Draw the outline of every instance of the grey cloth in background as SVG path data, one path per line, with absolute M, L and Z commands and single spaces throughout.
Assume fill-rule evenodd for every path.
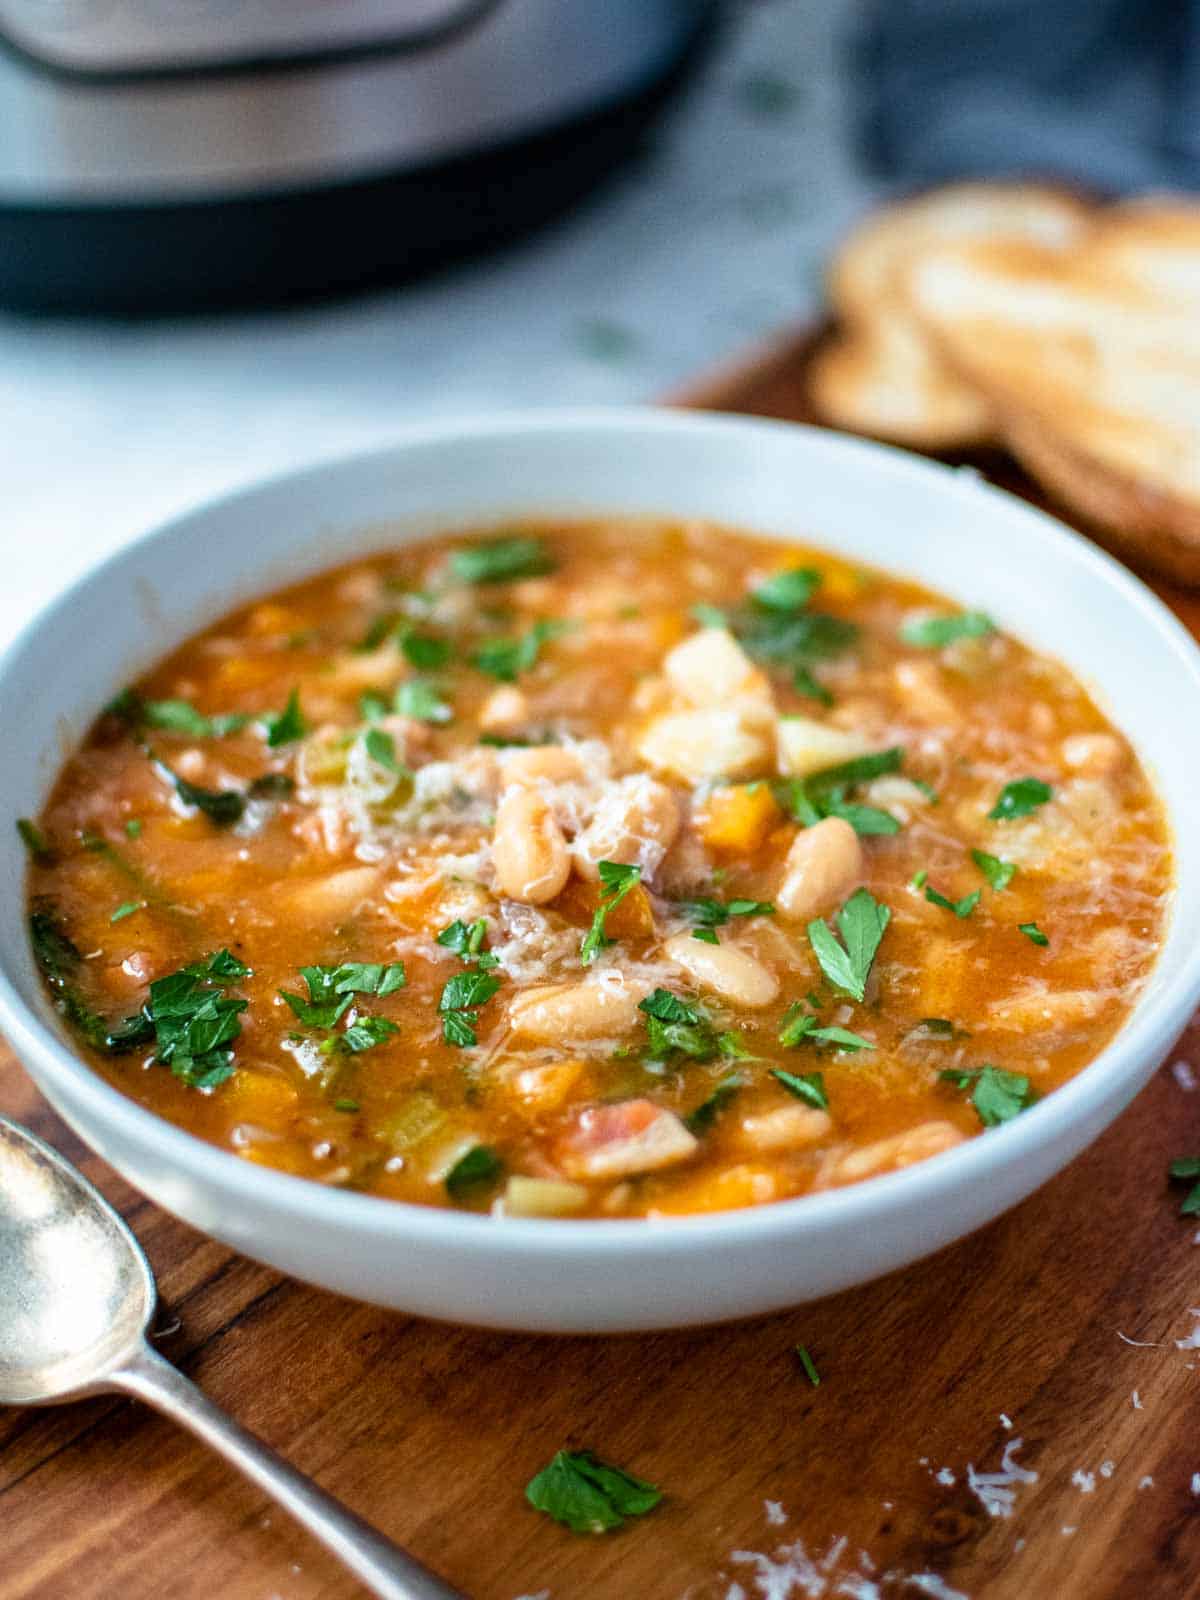
M 868 0 L 854 39 L 861 136 L 869 162 L 884 175 L 911 187 L 963 176 L 1055 177 L 1107 192 L 1200 188 L 1200 0 Z

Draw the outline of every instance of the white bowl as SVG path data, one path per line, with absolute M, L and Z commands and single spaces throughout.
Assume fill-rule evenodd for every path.
M 166 1209 L 251 1256 L 326 1288 L 409 1312 L 507 1329 L 608 1332 L 695 1324 L 765 1312 L 851 1286 L 926 1255 L 988 1222 L 1057 1172 L 1106 1127 L 1158 1067 L 1200 998 L 1200 776 L 1194 735 L 1200 698 L 1200 651 L 1167 610 L 1117 563 L 1051 519 L 959 472 L 823 431 L 737 418 L 632 410 L 504 416 L 414 431 L 390 449 L 280 477 L 184 515 L 103 563 L 34 620 L 0 665 L 0 735 L 6 816 L 37 814 L 63 758 L 110 695 L 192 633 L 238 604 L 305 575 L 428 531 L 528 514 L 653 513 L 709 518 L 784 538 L 804 539 L 927 582 L 965 604 L 985 608 L 1021 639 L 1068 662 L 1137 745 L 1169 809 L 1177 847 L 1177 897 L 1164 950 L 1130 1021 L 1094 1064 L 1018 1119 L 913 1168 L 833 1192 L 739 1212 L 657 1221 L 504 1221 L 341 1192 L 246 1163 L 153 1116 L 110 1087 L 77 1058 L 48 1004 L 29 952 L 24 925 L 22 852 L 10 819 L 0 827 L 0 1024 L 55 1109 L 116 1169 Z

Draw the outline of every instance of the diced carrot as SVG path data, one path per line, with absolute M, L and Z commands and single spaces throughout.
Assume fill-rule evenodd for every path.
M 757 1163 L 741 1163 L 691 1180 L 675 1188 L 669 1196 L 657 1202 L 649 1214 L 676 1215 L 738 1209 L 766 1203 L 777 1197 L 777 1180 L 770 1166 Z
M 780 819 L 780 810 L 767 783 L 757 782 L 745 785 L 736 785 L 715 789 L 710 796 L 699 824 L 699 830 L 705 843 L 713 849 L 746 854 L 753 853 L 761 846 L 770 830 Z
M 586 1063 L 578 1058 L 526 1067 L 517 1072 L 509 1081 L 511 1089 L 525 1107 L 536 1112 L 552 1111 L 561 1108 L 569 1096 L 576 1092 L 587 1069 Z
M 275 1129 L 280 1119 L 288 1117 L 297 1105 L 297 1092 L 284 1078 L 241 1068 L 221 1090 L 223 1107 L 228 1114 L 231 1123 L 248 1122 Z
M 611 938 L 625 940 L 650 937 L 656 932 L 649 894 L 641 884 L 633 887 L 606 916 L 605 933 Z M 572 877 L 555 903 L 563 914 L 582 925 L 590 921 L 606 892 L 603 885 Z

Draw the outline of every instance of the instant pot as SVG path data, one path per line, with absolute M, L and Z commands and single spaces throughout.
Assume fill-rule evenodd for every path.
M 0 0 L 0 303 L 21 309 L 143 313 L 267 303 L 408 276 L 527 228 L 566 206 L 639 142 L 644 129 L 701 52 L 714 7 L 703 0 Z

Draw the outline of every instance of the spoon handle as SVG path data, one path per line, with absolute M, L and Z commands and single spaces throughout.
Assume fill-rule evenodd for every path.
M 306 1477 L 217 1407 L 193 1383 L 144 1343 L 120 1369 L 109 1375 L 110 1386 L 136 1396 L 191 1431 L 277 1501 L 382 1600 L 465 1600 L 461 1595 Z

